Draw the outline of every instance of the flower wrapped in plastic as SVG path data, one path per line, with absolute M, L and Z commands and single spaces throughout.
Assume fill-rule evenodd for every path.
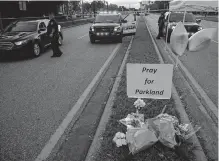
M 126 134 L 126 138 L 129 148 L 130 153 L 134 154 L 133 155 L 137 153 L 150 147 L 155 144 L 158 140 L 158 139 L 155 134 L 154 131 L 150 130 L 146 124 L 144 124 L 143 127 L 139 128 L 130 128 L 128 129 Z
M 177 135 L 179 135 L 185 140 L 189 139 L 191 137 L 197 132 L 199 131 L 201 127 L 199 126 L 195 126 L 193 130 L 193 126 L 190 124 L 179 124 L 177 128 L 176 126 L 176 128 L 178 131 Z
M 141 127 L 144 123 L 144 115 L 142 114 L 130 113 L 132 114 L 128 114 L 126 118 L 120 120 L 120 124 L 121 123 L 124 125 L 128 127 L 126 128 L 134 128 Z
M 114 137 L 113 140 L 116 144 L 117 147 L 124 146 L 122 145 L 127 145 L 126 138 L 125 134 L 120 132 L 117 132 Z
M 166 114 L 161 114 L 157 116 L 157 117 L 149 119 L 147 121 L 149 128 L 151 128 L 155 131 L 156 135 L 157 136 L 159 141 L 164 145 L 168 147 L 173 148 L 178 144 L 175 137 L 176 131 L 174 127 L 178 124 L 178 119 L 174 116 L 173 116 Z

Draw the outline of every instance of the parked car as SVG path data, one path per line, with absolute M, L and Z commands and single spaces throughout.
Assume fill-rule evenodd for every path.
M 21 52 L 30 53 L 34 56 L 38 57 L 46 47 L 50 45 L 50 39 L 47 35 L 46 33 L 47 31 L 48 19 L 43 19 L 41 20 L 20 20 L 12 23 L 8 25 L 5 29 L 0 35 L 0 53 L 6 53 L 11 52 L 16 54 Z M 60 36 L 61 34 L 63 39 L 63 36 L 61 32 L 61 25 L 60 28 Z
M 183 22 L 184 13 L 182 12 L 171 12 L 169 20 L 169 24 L 168 22 L 168 18 L 169 14 L 166 14 L 165 20 L 165 24 L 162 31 L 164 36 L 167 37 L 167 42 L 171 42 L 170 41 L 171 34 L 178 22 Z M 191 13 L 186 13 L 185 18 L 185 20 L 184 25 L 188 33 L 189 38 L 190 37 L 195 33 L 203 29 L 202 28 L 200 25 L 201 20 L 200 19 L 196 19 L 194 15 Z M 167 32 L 168 29 L 168 35 L 166 34 Z
M 89 32 L 90 42 L 93 43 L 97 40 L 109 39 L 119 41 L 117 42 L 122 43 L 123 35 L 123 28 L 122 23 L 126 23 L 127 21 L 128 20 L 124 20 L 120 14 L 107 13 L 105 14 L 99 14 L 97 15 L 93 24 L 90 28 Z

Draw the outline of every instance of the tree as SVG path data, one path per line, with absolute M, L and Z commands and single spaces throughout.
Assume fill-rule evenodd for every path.
M 156 2 L 154 3 L 158 5 L 158 9 L 168 9 L 169 7 L 169 1 L 154 1 Z
M 88 10 L 89 12 L 91 8 L 91 4 L 87 2 L 85 2 L 84 4 L 83 2 L 83 7 L 84 11 L 88 12 Z
M 127 8 L 123 6 L 119 6 L 119 9 L 117 10 L 122 11 L 128 11 L 128 9 Z
M 93 1 L 91 4 L 91 8 L 93 12 L 95 12 L 101 9 L 102 8 L 106 7 L 105 6 L 104 2 L 100 1 Z
M 118 6 L 115 4 L 110 4 L 108 7 L 109 10 L 113 11 L 118 10 Z

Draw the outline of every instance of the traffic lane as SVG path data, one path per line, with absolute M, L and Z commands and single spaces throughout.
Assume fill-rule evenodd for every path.
M 216 33 L 213 38 L 214 41 L 212 42 L 218 43 L 218 23 L 216 22 L 210 21 L 202 20 L 200 24 L 203 28 L 216 28 L 217 29 Z
M 197 52 L 190 52 L 186 51 L 184 56 L 183 56 L 179 58 L 185 66 L 193 76 L 197 82 L 198 82 L 209 97 L 217 106 L 218 102 L 218 44 L 213 41 L 212 41 L 209 47 L 201 51 Z M 148 20 L 152 23 L 150 25 L 154 26 L 154 30 L 157 32 L 158 28 L 156 23 L 156 15 L 149 15 L 148 17 L 147 15 Z M 170 45 L 169 43 L 168 46 Z
M 50 58 L 53 51 L 49 50 L 39 58 L 28 60 L 14 62 L 0 63 L 0 71 L 1 79 L 0 92 L 1 98 L 0 105 L 1 109 L 0 118 L 0 139 L 1 157 L 12 157 L 9 160 L 13 157 L 16 161 L 25 160 L 34 160 L 50 137 L 55 131 L 63 119 L 102 66 L 116 46 L 118 44 L 110 43 L 106 43 L 90 44 L 88 37 L 76 40 L 74 27 L 65 31 L 65 41 L 62 47 L 63 56 L 59 58 Z M 81 32 L 88 32 L 88 25 Z
M 195 79 L 200 85 L 204 90 L 212 101 L 213 101 L 216 106 L 218 105 L 218 44 L 214 42 L 212 42 L 208 48 L 206 48 L 199 52 L 190 52 L 186 51 L 184 56 L 180 57 L 180 59 L 185 66 L 192 74 Z

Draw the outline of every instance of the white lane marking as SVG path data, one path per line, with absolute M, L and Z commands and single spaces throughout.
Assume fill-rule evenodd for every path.
M 213 42 L 218 43 L 217 41 L 213 40 L 212 39 Z
M 77 38 L 78 39 L 82 39 L 84 37 L 88 36 L 88 34 L 86 34 Z
M 36 161 L 45 161 L 49 156 L 52 152 L 52 151 L 59 140 L 64 133 L 68 126 L 76 115 L 80 108 L 85 104 L 86 104 L 87 98 L 91 92 L 95 87 L 97 83 L 101 78 L 101 77 L 105 72 L 109 65 L 110 65 L 121 45 L 122 44 L 117 44 L 117 45 L 113 51 L 104 64 L 94 78 L 87 88 L 85 90 L 76 103 L 71 109 L 66 116 L 62 122 L 56 130 L 54 134 L 51 136 L 49 140 L 43 148 L 42 150 L 35 160 Z

